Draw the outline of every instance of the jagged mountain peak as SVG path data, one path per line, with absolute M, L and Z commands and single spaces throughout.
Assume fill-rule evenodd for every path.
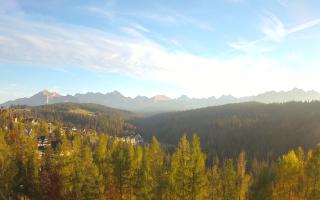
M 190 98 L 186 95 L 182 95 L 176 99 L 180 100 L 188 100 Z
M 47 90 L 43 90 L 38 93 L 32 96 L 41 96 L 39 95 L 52 98 L 57 97 L 63 96 L 56 92 L 51 92 Z
M 150 99 L 154 100 L 152 101 L 155 102 L 167 101 L 171 100 L 171 98 L 165 95 L 157 95 L 155 96 L 154 96 Z

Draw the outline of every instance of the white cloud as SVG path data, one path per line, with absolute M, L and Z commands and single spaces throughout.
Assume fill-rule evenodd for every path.
M 140 79 L 157 81 L 176 86 L 187 92 L 192 96 L 222 95 L 228 92 L 238 96 L 249 95 L 276 88 L 285 90 L 293 87 L 303 85 L 307 90 L 310 85 L 305 82 L 316 85 L 318 79 L 315 75 L 320 70 L 296 71 L 283 65 L 279 61 L 261 56 L 236 56 L 228 59 L 212 58 L 206 58 L 175 50 L 169 50 L 148 38 L 144 35 L 145 31 L 134 29 L 139 35 L 127 33 L 123 36 L 88 28 L 66 25 L 46 24 L 25 20 L 1 16 L 0 21 L 0 63 L 29 63 L 48 66 L 54 68 L 61 66 L 67 70 L 67 66 L 75 66 L 103 72 L 113 72 L 125 74 Z

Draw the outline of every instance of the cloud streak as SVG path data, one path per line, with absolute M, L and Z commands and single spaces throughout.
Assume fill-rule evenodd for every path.
M 296 25 L 289 27 L 285 27 L 285 26 L 276 16 L 271 13 L 268 13 L 263 19 L 263 23 L 261 27 L 261 31 L 263 32 L 265 36 L 262 40 L 270 40 L 278 42 L 282 41 L 285 37 L 291 34 L 295 33 L 311 28 L 320 24 L 320 18 L 308 21 L 304 23 Z
M 246 53 L 251 53 L 258 54 L 266 52 L 272 51 L 274 45 L 283 41 L 289 35 L 303 31 L 319 25 L 320 23 L 320 18 L 308 21 L 304 23 L 288 27 L 286 27 L 282 21 L 277 18 L 273 13 L 267 12 L 267 14 L 263 17 L 262 24 L 260 27 L 260 31 L 265 35 L 258 39 L 251 41 L 245 41 L 229 42 L 228 45 L 234 49 L 238 51 L 242 51 Z

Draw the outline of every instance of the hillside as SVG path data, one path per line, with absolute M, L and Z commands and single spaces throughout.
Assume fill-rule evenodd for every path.
M 160 142 L 168 144 L 176 144 L 183 133 L 191 134 L 196 133 L 200 136 L 203 147 L 209 157 L 217 154 L 222 157 L 236 156 L 237 152 L 244 150 L 251 156 L 256 156 L 265 158 L 267 155 L 274 158 L 290 149 L 300 146 L 307 148 L 315 147 L 317 143 L 320 143 L 320 102 L 302 103 L 293 102 L 281 104 L 266 104 L 251 102 L 249 103 L 243 103 L 204 108 L 186 111 L 160 114 L 145 118 L 133 120 L 132 123 L 138 127 L 144 138 L 149 139 L 154 135 L 158 138 Z
M 79 128 L 86 129 L 92 129 L 98 132 L 104 132 L 112 134 L 118 134 L 122 133 L 135 131 L 135 127 L 125 121 L 139 117 L 136 114 L 126 111 L 111 108 L 100 105 L 94 104 L 88 104 L 66 103 L 60 103 L 58 104 L 46 105 L 42 106 L 30 107 L 30 111 L 33 116 L 52 122 L 61 123 L 71 126 L 75 126 Z

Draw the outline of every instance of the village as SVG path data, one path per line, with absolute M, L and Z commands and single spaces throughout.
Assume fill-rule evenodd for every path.
M 19 113 L 9 113 L 7 121 L 14 123 L 10 125 L 16 126 L 23 125 L 24 129 L 24 132 L 27 137 L 36 137 L 39 154 L 42 155 L 47 148 L 52 148 L 53 152 L 55 152 L 61 142 L 61 137 L 66 136 L 71 144 L 74 137 L 78 134 L 82 137 L 96 136 L 97 135 L 96 131 L 89 129 L 81 129 L 74 126 L 64 126 L 60 127 L 51 122 L 45 122 L 40 119 L 24 114 Z M 144 143 L 142 136 L 138 133 L 122 133 L 124 134 L 112 135 L 108 135 L 113 139 L 120 142 L 124 142 L 135 146 Z M 4 113 L 8 112 L 9 109 L 0 108 L 0 115 Z M 10 127 L 4 125 L 4 130 L 8 130 Z M 37 131 L 34 130 L 37 129 Z

